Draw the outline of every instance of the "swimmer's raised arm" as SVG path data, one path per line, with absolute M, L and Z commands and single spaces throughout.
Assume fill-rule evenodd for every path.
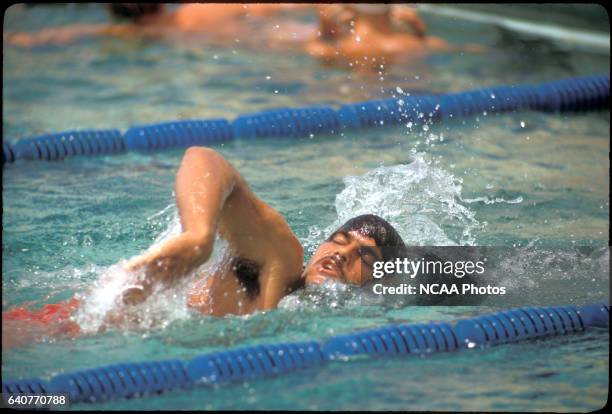
M 187 150 L 177 173 L 175 190 L 176 200 L 183 231 L 180 235 L 170 239 L 128 263 L 126 270 L 135 270 L 142 269 L 146 272 L 145 297 L 150 293 L 150 288 L 157 283 L 170 284 L 205 262 L 212 252 L 215 232 L 221 209 L 227 197 L 233 190 L 236 183 L 235 169 L 221 156 L 214 151 L 206 148 L 192 147 Z M 131 295 L 132 299 L 145 299 L 137 295 L 135 290 Z
M 126 269 L 131 270 L 143 269 L 146 276 L 142 288 L 129 290 L 123 300 L 128 303 L 137 303 L 149 296 L 155 284 L 171 284 L 207 261 L 212 251 L 215 233 L 219 232 L 229 243 L 233 255 L 253 261 L 261 267 L 259 278 L 262 293 L 253 304 L 255 309 L 267 309 L 275 307 L 284 294 L 283 290 L 300 276 L 304 250 L 281 215 L 265 203 L 256 197 L 240 174 L 222 155 L 211 149 L 202 147 L 192 147 L 187 150 L 177 173 L 175 192 L 183 233 L 165 242 L 129 263 Z

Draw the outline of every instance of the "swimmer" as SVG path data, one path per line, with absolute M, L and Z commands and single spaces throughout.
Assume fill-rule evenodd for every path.
M 153 250 L 131 260 L 126 266 L 126 270 L 144 272 L 146 276 L 140 286 L 127 290 L 123 297 L 124 303 L 135 304 L 147 299 L 155 286 L 170 286 L 207 261 L 212 252 L 215 233 L 219 233 L 229 244 L 232 257 L 227 267 L 208 277 L 205 285 L 190 294 L 188 304 L 204 313 L 219 316 L 227 314 L 243 314 L 275 308 L 283 297 L 297 289 L 309 284 L 318 284 L 329 279 L 360 286 L 372 279 L 372 267 L 375 261 L 388 259 L 389 252 L 401 252 L 405 245 L 396 230 L 382 218 L 372 215 L 359 216 L 350 220 L 334 233 L 318 248 L 305 266 L 303 266 L 303 248 L 283 217 L 271 207 L 255 195 L 239 172 L 217 152 L 209 148 L 193 147 L 186 151 L 177 174 L 175 192 L 183 233 L 157 246 Z
M 280 300 L 296 290 L 311 284 L 321 284 L 327 279 L 362 287 L 373 279 L 373 266 L 376 261 L 391 260 L 401 255 L 405 247 L 402 238 L 388 222 L 376 215 L 363 215 L 350 219 L 323 242 L 304 266 L 304 248 L 281 214 L 255 195 L 243 177 L 222 155 L 212 149 L 203 147 L 192 147 L 186 150 L 176 176 L 175 193 L 182 233 L 129 260 L 123 267 L 129 275 L 144 275 L 137 282 L 131 281 L 119 299 L 125 307 L 142 303 L 158 288 L 162 289 L 172 287 L 190 275 L 211 257 L 216 233 L 228 242 L 231 257 L 211 275 L 194 275 L 201 280 L 185 299 L 189 307 L 207 315 L 220 316 L 231 314 L 242 315 L 276 308 Z M 41 327 L 52 321 L 55 328 L 45 331 L 73 336 L 80 332 L 69 316 L 83 304 L 76 298 L 62 304 L 45 306 L 42 310 L 34 311 L 18 308 L 3 313 L 3 322 L 32 324 Z M 110 325 L 123 318 L 121 308 L 110 312 L 105 321 Z M 3 342 L 6 337 L 14 343 L 15 331 L 5 333 L 3 329 Z
M 230 36 L 242 33 L 244 29 L 243 19 L 250 16 L 256 17 L 265 17 L 284 12 L 307 10 L 315 6 L 307 4 L 240 4 L 226 3 L 222 4 L 208 3 L 181 4 L 171 10 L 159 3 L 113 3 L 106 6 L 114 22 L 110 24 L 81 24 L 48 28 L 35 33 L 12 33 L 5 36 L 6 41 L 14 46 L 31 47 L 54 44 L 61 45 L 86 37 L 109 36 L 143 36 L 154 37 L 170 34 L 200 34 Z
M 344 63 L 349 62 L 356 68 L 363 66 L 371 66 L 364 61 L 375 62 L 374 66 L 378 67 L 382 63 L 389 63 L 399 56 L 421 54 L 433 51 L 442 51 L 449 50 L 449 45 L 441 39 L 426 35 L 426 26 L 413 8 L 402 5 L 368 4 L 348 4 L 323 7 L 320 11 L 320 37 L 309 42 L 305 51 L 326 63 Z

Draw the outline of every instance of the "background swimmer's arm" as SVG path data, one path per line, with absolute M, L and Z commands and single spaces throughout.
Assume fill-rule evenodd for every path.
M 70 43 L 83 38 L 110 35 L 116 35 L 121 34 L 127 30 L 129 25 L 119 24 L 110 26 L 106 24 L 79 24 L 69 26 L 48 28 L 37 32 L 22 32 L 12 33 L 5 35 L 5 39 L 10 45 L 26 48 L 47 45 L 62 45 Z

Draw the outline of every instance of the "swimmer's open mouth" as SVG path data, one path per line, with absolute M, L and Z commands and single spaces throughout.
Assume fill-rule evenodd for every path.
M 318 269 L 321 274 L 337 278 L 344 279 L 344 275 L 342 269 L 339 259 L 333 256 L 327 256 L 323 258 L 318 262 Z

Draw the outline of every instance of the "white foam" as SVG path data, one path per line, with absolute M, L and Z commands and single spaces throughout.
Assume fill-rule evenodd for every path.
M 86 292 L 79 295 L 84 304 L 75 314 L 74 319 L 85 332 L 96 332 L 108 326 L 123 326 L 132 329 L 146 329 L 164 327 L 177 320 L 189 318 L 191 314 L 186 299 L 195 281 L 201 281 L 208 274 L 212 274 L 223 258 L 228 250 L 228 244 L 217 236 L 215 246 L 208 262 L 198 268 L 171 287 L 158 287 L 149 298 L 139 305 L 126 306 L 122 304 L 122 292 L 131 285 L 135 285 L 144 276 L 142 272 L 126 272 L 123 268 L 128 260 L 122 261 L 106 268 L 97 268 L 99 276 Z M 175 208 L 167 207 L 152 217 L 164 216 L 168 224 L 151 245 L 150 250 L 172 237 L 179 235 L 182 230 L 179 216 Z M 109 322 L 109 318 L 113 318 L 113 322 Z
M 310 227 L 310 233 L 304 243 L 308 252 L 312 253 L 319 243 L 350 218 L 363 214 L 376 214 L 390 222 L 398 231 L 407 245 L 471 245 L 475 244 L 474 230 L 481 227 L 480 223 L 476 220 L 474 212 L 460 203 L 462 187 L 461 181 L 441 168 L 432 166 L 423 153 L 415 153 L 411 163 L 392 166 L 382 166 L 372 170 L 361 176 L 349 176 L 344 179 L 345 188 L 336 196 L 335 206 L 337 213 L 337 219 L 322 230 L 316 225 Z

